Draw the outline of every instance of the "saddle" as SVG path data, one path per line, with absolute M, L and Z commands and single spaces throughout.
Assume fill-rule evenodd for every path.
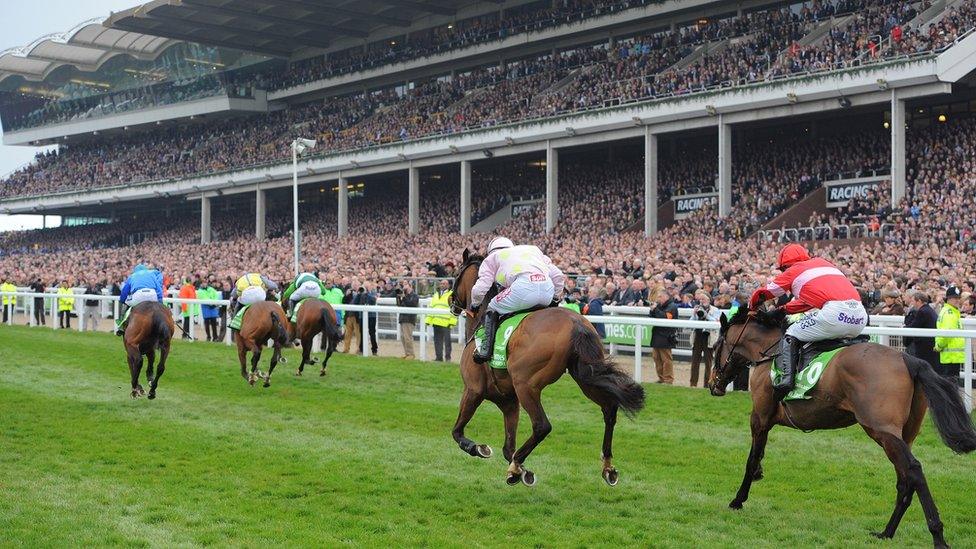
M 806 343 L 801 350 L 801 354 L 797 368 L 797 373 L 801 372 L 821 354 L 857 344 L 869 342 L 871 337 L 867 335 L 860 335 L 853 338 L 845 338 L 831 339 Z

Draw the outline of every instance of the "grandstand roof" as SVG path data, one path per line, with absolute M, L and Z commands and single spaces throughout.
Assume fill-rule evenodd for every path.
M 441 0 L 153 0 L 143 5 L 115 14 L 106 21 L 106 25 L 113 28 L 284 57 L 306 47 L 324 48 L 341 38 L 365 38 L 376 32 L 392 27 L 406 29 L 424 16 L 453 16 L 462 8 L 480 3 L 501 4 L 504 0 L 490 0 L 486 2 Z
M 25 46 L 0 51 L 0 81 L 10 76 L 22 76 L 28 80 L 42 81 L 52 70 L 65 65 L 72 65 L 86 71 L 95 71 L 107 60 L 118 55 L 127 54 L 139 59 L 153 59 L 176 41 L 169 38 L 111 28 L 103 24 L 104 18 L 100 17 L 83 22 L 66 32 L 46 35 Z

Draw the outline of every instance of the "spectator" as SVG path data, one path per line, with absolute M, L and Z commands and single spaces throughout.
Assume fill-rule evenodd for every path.
M 881 292 L 882 299 L 882 303 L 878 304 L 875 308 L 871 310 L 871 315 L 884 315 L 903 316 L 905 313 L 903 304 L 901 302 L 901 292 L 895 288 L 891 288 Z
M 652 354 L 658 378 L 657 383 L 673 384 L 673 373 L 672 350 L 676 344 L 676 329 L 671 327 L 653 326 L 651 340 Z M 655 296 L 650 306 L 649 316 L 653 318 L 666 319 L 675 319 L 678 315 L 677 308 L 669 295 L 663 291 L 658 291 Z
M 583 314 L 587 316 L 603 316 L 603 309 L 604 301 L 600 294 L 600 288 L 594 285 L 589 287 L 587 292 L 588 296 L 588 301 L 583 310 Z M 599 334 L 601 339 L 606 339 L 605 326 L 603 322 L 594 324 L 595 329 Z
M 936 329 L 937 325 L 937 315 L 930 305 L 930 299 L 924 291 L 915 291 L 912 295 L 912 306 L 905 319 L 904 324 L 905 328 Z M 939 352 L 934 349 L 935 343 L 935 338 L 929 337 L 905 337 L 903 342 L 906 348 L 906 353 L 926 361 L 938 372 L 942 370 Z
M 193 340 L 191 335 L 192 331 L 191 321 L 191 317 L 199 318 L 200 313 L 199 309 L 199 305 L 195 304 L 182 303 L 180 307 L 181 308 L 183 335 L 182 340 Z M 178 297 L 181 299 L 197 299 L 196 287 L 191 283 L 188 277 L 184 277 L 183 284 L 179 290 Z
M 0 303 L 2 303 L 3 313 L 2 322 L 7 324 L 9 316 L 12 314 L 12 309 L 16 301 L 16 297 L 12 296 L 3 296 Z M 8 274 L 4 273 L 0 280 L 2 280 L 2 284 L 0 284 L 0 292 L 17 292 L 17 287 L 12 282 Z
M 35 297 L 33 302 L 34 312 L 34 318 L 36 326 L 42 326 L 46 325 L 45 320 L 45 301 L 43 297 Z M 46 293 L 46 287 L 38 276 L 30 286 L 30 291 L 34 293 Z
M 449 312 L 451 308 L 451 298 L 453 294 L 449 280 L 443 279 L 438 282 L 438 289 L 431 298 L 429 308 L 444 310 L 442 314 L 432 314 L 427 316 L 427 323 L 433 326 L 433 330 L 435 353 L 435 360 L 451 362 L 452 347 L 451 336 L 451 328 L 457 324 L 457 317 Z
M 88 298 L 83 300 L 83 325 L 86 331 L 97 331 L 99 319 L 100 300 Z M 100 282 L 94 285 L 88 284 L 83 287 L 82 294 L 87 295 L 102 295 L 102 291 L 104 287 Z
M 370 339 L 371 353 L 375 357 L 378 353 L 378 344 L 376 336 L 376 331 L 377 315 L 364 312 L 363 315 Z M 361 294 L 361 304 L 368 305 L 376 305 L 377 299 L 376 287 L 372 281 L 368 280 L 364 284 L 365 291 Z
M 965 339 L 960 337 L 936 337 L 934 349 L 940 353 L 940 366 L 939 373 L 945 377 L 953 378 L 960 382 L 959 375 L 962 364 L 965 360 L 965 347 L 967 343 Z M 957 286 L 948 286 L 945 295 L 945 302 L 938 316 L 937 328 L 941 330 L 962 330 L 960 310 L 959 312 L 961 292 Z
M 63 329 L 71 329 L 70 316 L 74 306 L 74 292 L 68 285 L 68 280 L 62 280 L 57 290 L 58 297 L 57 302 L 59 322 L 59 327 Z
M 220 341 L 218 330 L 218 317 L 220 316 L 219 305 L 204 305 L 200 306 L 201 315 L 203 320 L 207 341 L 215 342 Z M 196 293 L 197 299 L 206 300 L 221 300 L 221 295 L 215 288 L 211 286 L 208 280 L 205 279 L 200 281 L 200 289 Z
M 401 358 L 413 360 L 415 358 L 414 351 L 413 333 L 415 329 L 417 316 L 414 314 L 404 314 L 400 313 L 398 319 L 401 341 L 405 355 Z M 405 281 L 396 293 L 396 302 L 398 307 L 415 308 L 419 307 L 419 299 L 411 284 Z M 375 328 L 371 328 L 371 337 L 375 342 Z M 374 349 L 373 354 L 377 353 Z
M 353 354 L 359 354 L 361 339 L 363 336 L 361 328 L 361 313 L 357 311 L 353 311 L 345 314 L 345 336 L 343 340 L 343 353 L 349 353 L 351 346 Z M 346 285 L 343 289 L 344 293 L 343 304 L 359 305 L 361 300 L 360 295 L 365 289 L 360 285 L 359 281 L 354 279 L 350 285 Z
M 690 381 L 691 388 L 698 386 L 700 364 L 704 359 L 703 386 L 707 384 L 712 366 L 713 352 L 713 347 L 717 340 L 717 332 L 713 330 L 695 329 L 692 340 L 692 355 Z M 718 321 L 721 313 L 719 309 L 711 305 L 711 300 L 707 293 L 699 291 L 698 296 L 698 305 L 693 308 L 692 319 L 702 321 Z

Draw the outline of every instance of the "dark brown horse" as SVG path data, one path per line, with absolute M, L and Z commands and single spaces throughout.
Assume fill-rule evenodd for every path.
M 472 335 L 477 323 L 469 320 L 467 327 L 467 343 L 462 354 L 460 370 L 464 388 L 453 436 L 461 449 L 472 456 L 487 458 L 493 454 L 487 445 L 477 444 L 464 436 L 464 428 L 485 398 L 495 403 L 504 415 L 505 439 L 502 453 L 509 464 L 507 482 L 512 485 L 521 482 L 529 486 L 535 485 L 535 475 L 522 465 L 536 446 L 542 442 L 552 428 L 541 403 L 541 394 L 544 388 L 557 380 L 568 370 L 585 395 L 601 407 L 605 424 L 602 452 L 602 476 L 609 485 L 616 485 L 619 475 L 612 463 L 612 440 L 618 409 L 632 416 L 644 406 L 644 389 L 605 356 L 602 341 L 593 326 L 583 316 L 564 308 L 549 308 L 530 313 L 512 334 L 508 342 L 508 368 L 502 372 L 474 362 Z M 454 284 L 452 306 L 454 313 L 459 314 L 469 307 L 471 294 L 483 256 L 471 255 L 465 249 L 462 264 Z M 514 449 L 520 405 L 529 416 L 532 424 L 532 433 L 520 448 Z M 477 317 L 485 313 L 486 298 Z
M 913 497 L 917 493 L 936 547 L 946 547 L 941 520 L 920 464 L 911 451 L 911 446 L 919 432 L 927 407 L 931 407 L 934 423 L 944 443 L 956 453 L 967 453 L 976 449 L 976 432 L 955 384 L 937 374 L 927 362 L 885 346 L 869 343 L 856 344 L 840 350 L 826 367 L 819 382 L 809 393 L 811 400 L 774 402 L 770 373 L 771 349 L 778 349 L 783 327 L 783 315 L 748 310 L 743 307 L 728 321 L 722 316 L 720 338 L 715 347 L 716 365 L 710 381 L 712 395 L 723 396 L 728 383 L 744 368 L 754 367 L 750 382 L 753 407 L 751 417 L 752 445 L 741 487 L 729 507 L 740 510 L 749 495 L 751 483 L 762 478 L 761 464 L 769 432 L 776 424 L 806 431 L 839 428 L 858 424 L 884 449 L 897 474 L 897 496 L 893 513 L 884 530 L 873 535 L 882 538 L 892 538 Z
M 260 301 L 250 306 L 245 313 L 241 323 L 241 328 L 237 334 L 236 340 L 242 377 L 253 386 L 260 377 L 264 379 L 263 387 L 269 387 L 272 373 L 278 362 L 285 362 L 280 350 L 291 340 L 289 333 L 290 325 L 282 308 L 278 303 L 271 301 Z M 267 376 L 258 370 L 258 365 L 263 348 L 270 339 L 273 345 L 273 352 Z M 246 370 L 247 353 L 252 353 L 250 374 Z
M 320 376 L 325 376 L 328 363 L 343 335 L 339 327 L 337 315 L 330 304 L 320 299 L 310 298 L 303 301 L 299 309 L 295 325 L 295 336 L 300 339 L 302 347 L 302 360 L 295 374 L 301 377 L 305 364 L 315 364 L 316 360 L 310 359 L 314 337 L 320 333 L 324 339 L 326 354 L 322 362 Z
M 123 338 L 131 379 L 131 398 L 137 398 L 146 394 L 139 382 L 140 373 L 143 365 L 143 355 L 147 359 L 146 377 L 150 388 L 147 399 L 155 399 L 159 379 L 164 372 L 175 327 L 172 314 L 166 306 L 157 302 L 144 302 L 133 307 Z M 154 372 L 154 365 L 157 350 L 161 353 L 158 367 Z

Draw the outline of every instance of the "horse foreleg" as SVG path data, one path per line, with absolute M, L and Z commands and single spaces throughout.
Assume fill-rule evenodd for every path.
M 551 424 L 543 408 L 541 401 L 541 390 L 531 386 L 516 385 L 516 392 L 519 402 L 530 418 L 532 425 L 532 434 L 515 453 L 509 467 L 507 482 L 514 485 L 520 481 L 529 486 L 533 486 L 536 481 L 535 474 L 523 467 L 524 462 L 537 445 L 541 443 L 552 430 Z
M 247 359 L 247 348 L 239 333 L 237 336 L 238 358 L 239 358 L 240 368 L 241 375 L 243 379 L 248 380 L 248 376 L 246 367 Z
M 454 439 L 462 450 L 472 456 L 486 458 L 490 457 L 492 453 L 491 448 L 486 445 L 479 445 L 464 436 L 464 429 L 484 399 L 484 393 L 466 388 L 465 387 L 459 407 L 459 414 L 454 427 L 452 433 Z
M 154 399 L 156 395 L 156 391 L 159 380 L 165 372 L 166 362 L 169 352 L 169 345 L 167 344 L 160 348 L 160 359 L 156 373 L 152 380 L 148 397 L 150 399 Z
M 761 478 L 761 464 L 768 438 L 768 434 L 771 428 L 771 423 L 754 411 L 751 418 L 752 444 L 746 466 L 745 473 L 742 483 L 734 499 L 728 506 L 733 509 L 741 509 L 748 496 L 753 481 Z

